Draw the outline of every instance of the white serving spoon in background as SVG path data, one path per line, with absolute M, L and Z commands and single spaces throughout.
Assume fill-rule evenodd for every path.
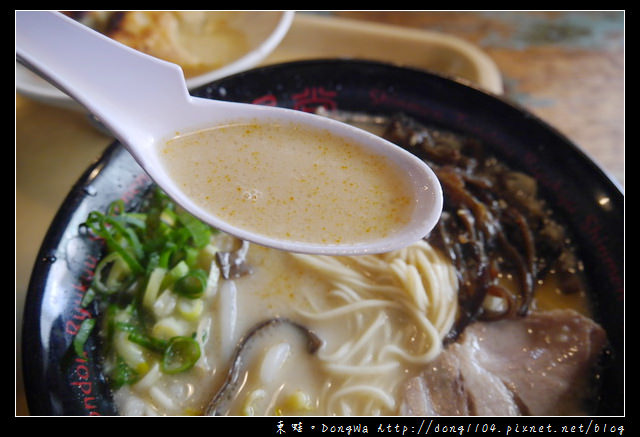
M 16 11 L 16 57 L 18 61 L 42 76 L 80 103 L 104 125 L 131 154 L 157 185 L 165 191 L 175 202 L 206 223 L 239 238 L 262 245 L 293 252 L 334 255 L 353 255 L 384 252 L 404 247 L 428 235 L 439 219 L 442 208 L 442 189 L 434 173 L 423 161 L 401 148 L 368 132 L 329 118 L 290 109 L 212 100 L 190 96 L 180 67 L 129 48 L 57 12 L 39 11 Z M 188 132 L 221 125 L 233 121 L 250 119 L 282 122 L 317 129 L 324 129 L 385 156 L 401 169 L 412 183 L 415 206 L 412 218 L 404 229 L 388 237 L 352 244 L 322 244 L 283 240 L 240 228 L 209 213 L 188 197 L 168 174 L 159 157 L 158 144 L 174 136 L 176 132 Z M 340 221 L 340 213 L 334 217 Z

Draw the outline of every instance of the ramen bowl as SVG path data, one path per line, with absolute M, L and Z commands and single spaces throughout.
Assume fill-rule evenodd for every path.
M 193 90 L 193 94 L 201 97 L 277 106 L 312 112 L 359 115 L 371 120 L 403 114 L 416 120 L 477 138 L 495 155 L 512 167 L 535 177 L 541 195 L 569 230 L 582 261 L 594 308 L 594 318 L 606 331 L 610 344 L 609 361 L 602 372 L 596 415 L 621 415 L 624 411 L 624 271 L 623 193 L 616 184 L 574 144 L 550 126 L 515 104 L 456 80 L 420 70 L 367 61 L 343 60 L 310 60 L 268 66 L 239 73 L 206 84 Z M 43 242 L 34 266 L 24 312 L 23 341 L 24 380 L 30 412 L 34 415 L 117 415 L 118 410 L 104 376 L 98 337 L 94 334 L 87 339 L 83 355 L 74 354 L 72 345 L 84 318 L 96 317 L 79 304 L 89 287 L 96 264 L 102 255 L 102 246 L 84 236 L 82 226 L 91 210 L 103 211 L 115 200 L 122 199 L 130 209 L 137 209 L 152 183 L 121 145 L 114 142 L 76 183 L 60 208 Z

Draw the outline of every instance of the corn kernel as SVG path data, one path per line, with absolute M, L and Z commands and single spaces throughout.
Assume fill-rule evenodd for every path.
M 313 409 L 313 405 L 310 396 L 305 392 L 301 390 L 297 390 L 288 396 L 283 406 L 287 410 L 298 412 L 310 411 Z
M 202 414 L 203 413 L 199 410 L 194 408 L 188 407 L 183 411 L 183 412 L 185 416 L 198 416 Z

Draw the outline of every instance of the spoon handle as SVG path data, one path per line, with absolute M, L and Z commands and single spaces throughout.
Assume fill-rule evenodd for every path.
M 181 104 L 188 105 L 189 95 L 183 73 L 178 65 L 160 60 L 130 48 L 58 12 L 46 11 L 16 11 L 16 57 L 18 61 L 44 78 L 76 100 L 101 121 L 118 139 L 129 144 L 138 143 L 130 136 L 145 136 L 158 131 L 157 126 L 170 120 L 171 112 L 180 110 Z

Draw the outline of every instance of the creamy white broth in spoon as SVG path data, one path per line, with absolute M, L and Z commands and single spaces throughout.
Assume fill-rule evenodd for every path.
M 423 161 L 397 146 L 370 133 L 331 119 L 295 110 L 198 98 L 189 95 L 183 74 L 178 66 L 133 50 L 58 13 L 19 11 L 16 15 L 16 56 L 19 61 L 41 75 L 82 104 L 110 130 L 149 175 L 176 203 L 201 220 L 236 237 L 262 245 L 295 252 L 349 255 L 390 251 L 410 244 L 427 235 L 437 222 L 442 208 L 442 191 L 435 174 Z M 215 137 L 205 141 L 204 135 Z
M 330 245 L 362 243 L 391 235 L 407 225 L 415 209 L 413 188 L 399 169 L 383 157 L 324 130 L 304 128 L 292 124 L 255 122 L 240 122 L 176 136 L 160 146 L 161 157 L 169 172 L 184 192 L 198 204 L 223 220 L 234 223 L 238 227 L 279 239 Z

